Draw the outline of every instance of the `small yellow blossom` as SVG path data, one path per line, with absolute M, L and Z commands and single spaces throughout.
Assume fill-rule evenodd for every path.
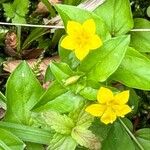
M 124 91 L 115 95 L 112 92 L 112 91 L 107 88 L 101 87 L 98 92 L 97 95 L 98 104 L 93 104 L 87 107 L 85 111 L 89 113 L 94 116 L 99 117 L 101 117 L 101 122 L 105 123 L 106 124 L 113 123 L 117 118 L 118 117 L 123 117 L 130 112 L 131 112 L 132 109 L 126 104 L 128 102 L 129 96 L 129 91 Z
M 76 56 L 79 60 L 83 60 L 88 54 L 90 50 L 93 50 L 99 48 L 101 45 L 102 47 L 102 42 L 100 38 L 96 33 L 96 27 L 95 23 L 93 19 L 88 19 L 82 24 L 79 23 L 74 21 L 68 21 L 67 28 L 67 36 L 62 40 L 61 45 L 63 48 L 74 51 Z

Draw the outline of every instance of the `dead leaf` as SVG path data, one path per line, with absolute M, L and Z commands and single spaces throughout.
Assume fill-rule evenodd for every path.
M 21 62 L 23 60 L 12 60 L 10 61 L 6 61 L 3 65 L 3 70 L 7 72 L 12 73 L 15 69 Z M 41 63 L 40 66 L 40 72 L 42 76 L 45 76 L 45 72 L 47 68 L 47 67 L 51 61 L 55 60 L 56 61 L 60 60 L 59 59 L 59 57 L 57 56 L 49 58 L 44 58 Z M 29 59 L 31 60 L 27 60 L 27 62 L 32 69 L 34 65 L 35 65 L 37 61 L 37 59 Z

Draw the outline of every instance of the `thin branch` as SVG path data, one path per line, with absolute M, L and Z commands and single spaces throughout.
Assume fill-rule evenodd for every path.
M 64 27 L 65 26 L 51 25 L 40 25 L 30 24 L 26 24 L 14 23 L 10 23 L 0 22 L 0 25 L 15 26 L 18 26 L 31 27 L 46 28 L 55 29 L 63 29 Z
M 131 32 L 150 32 L 150 28 L 148 29 L 132 29 Z

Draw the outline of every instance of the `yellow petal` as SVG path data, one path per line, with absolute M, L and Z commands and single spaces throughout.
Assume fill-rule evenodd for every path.
M 106 108 L 106 106 L 104 105 L 97 104 L 93 104 L 89 106 L 84 110 L 94 116 L 98 116 L 96 117 L 102 116 Z
M 113 109 L 118 117 L 123 117 L 127 114 L 133 110 L 127 105 L 115 105 L 114 104 Z
M 68 21 L 67 26 L 67 33 L 72 36 L 74 36 L 82 31 L 82 25 L 80 23 L 73 21 Z
M 71 36 L 66 36 L 61 42 L 61 47 L 62 47 L 69 50 L 73 50 L 74 48 L 74 42 Z
M 102 46 L 102 41 L 98 35 L 96 35 L 92 36 L 92 37 L 89 44 L 90 45 L 90 49 L 93 50 L 98 48 Z
M 77 48 L 79 49 L 75 49 L 75 54 L 77 58 L 81 61 L 82 60 L 88 55 L 89 51 L 89 49 L 81 48 Z
M 82 26 L 84 31 L 88 32 L 90 34 L 95 34 L 96 30 L 96 26 L 94 20 L 93 19 L 89 19 L 85 21 Z
M 101 87 L 98 92 L 97 95 L 97 99 L 99 103 L 103 104 L 108 102 L 109 101 L 113 100 L 114 98 L 112 91 L 107 88 Z
M 128 102 L 129 96 L 129 91 L 127 90 L 128 91 L 124 91 L 115 95 L 114 98 L 115 98 L 115 102 L 119 104 L 124 104 Z
M 101 122 L 105 123 L 106 124 L 112 123 L 117 119 L 116 115 L 112 110 L 111 108 L 107 108 L 107 109 L 104 113 L 101 118 Z

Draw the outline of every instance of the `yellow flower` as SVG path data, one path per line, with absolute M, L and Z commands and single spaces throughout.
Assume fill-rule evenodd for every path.
M 115 95 L 113 95 L 112 91 L 107 88 L 101 87 L 98 92 L 97 96 L 98 104 L 93 104 L 87 107 L 85 111 L 89 113 L 94 116 L 99 117 L 101 117 L 101 122 L 105 123 L 106 124 L 113 123 L 117 118 L 118 117 L 124 117 L 127 113 L 131 112 L 132 109 L 126 104 L 128 102 L 129 96 L 129 91 L 124 91 Z
M 79 23 L 74 21 L 69 21 L 67 25 L 67 36 L 62 40 L 61 45 L 63 48 L 74 51 L 76 56 L 79 60 L 83 60 L 88 54 L 90 50 L 93 50 L 99 48 L 101 45 L 102 47 L 102 42 L 99 36 L 97 35 L 96 34 L 96 27 L 95 23 L 93 19 L 88 19 L 82 24 Z

